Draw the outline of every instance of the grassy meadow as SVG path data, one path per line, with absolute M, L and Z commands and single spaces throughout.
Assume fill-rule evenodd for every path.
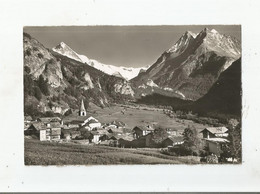
M 176 129 L 181 134 L 189 125 L 193 125 L 199 132 L 209 125 L 207 125 L 196 123 L 191 120 L 180 119 L 176 118 L 170 118 L 168 115 L 164 114 L 162 109 L 156 108 L 152 108 L 145 106 L 133 107 L 135 106 L 129 106 L 126 108 L 120 105 L 114 105 L 116 106 L 106 107 L 102 109 L 96 106 L 92 106 L 88 109 L 87 114 L 88 116 L 92 116 L 98 119 L 102 123 L 108 123 L 115 120 L 121 121 L 125 123 L 129 129 L 133 129 L 136 125 L 148 125 L 154 124 L 162 126 L 168 128 Z M 73 120 L 73 115 L 71 115 L 66 119 Z
M 123 164 L 121 165 L 130 164 L 195 164 L 199 163 L 199 157 L 194 157 L 190 156 L 186 157 L 178 157 L 161 154 L 159 149 L 150 149 L 146 148 L 132 149 L 120 148 L 94 145 L 81 145 L 70 143 L 44 142 L 40 142 L 39 140 L 29 139 L 25 138 L 25 165 L 108 165 Z

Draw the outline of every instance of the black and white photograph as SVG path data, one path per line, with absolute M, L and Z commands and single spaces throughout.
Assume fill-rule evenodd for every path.
M 0 132 L 0 192 L 43 192 L 166 192 L 260 192 L 260 132 L 258 123 L 260 112 L 260 45 L 260 28 L 258 24 L 260 1 L 256 0 L 163 0 L 36 0 L 0 0 Z
M 23 37 L 24 71 L 24 155 L 25 165 L 85 165 L 142 164 L 241 164 L 242 155 L 241 132 L 241 101 L 242 97 L 241 78 L 241 25 L 184 25 L 182 26 L 79 26 L 57 27 L 24 27 Z

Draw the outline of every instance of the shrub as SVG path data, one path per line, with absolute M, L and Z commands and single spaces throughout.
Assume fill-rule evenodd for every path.
M 44 116 L 49 117 L 53 117 L 54 115 L 55 114 L 51 111 L 46 111 L 48 112 L 45 112 Z
M 52 57 L 49 61 L 49 64 L 54 64 L 55 61 Z
M 31 39 L 31 36 L 27 33 L 23 33 L 24 37 L 26 37 L 30 39 Z
M 207 163 L 213 164 L 217 164 L 218 162 L 218 157 L 216 155 L 212 154 L 213 155 L 209 155 L 205 157 Z
M 71 109 L 67 110 L 64 114 L 66 116 L 71 115 L 72 114 L 72 110 Z
M 31 49 L 29 47 L 25 52 L 26 57 L 27 56 L 31 56 Z
M 28 66 L 24 66 L 24 71 L 29 74 L 30 72 L 30 68 Z
M 43 58 L 43 54 L 42 53 L 38 53 L 38 58 L 42 59 Z

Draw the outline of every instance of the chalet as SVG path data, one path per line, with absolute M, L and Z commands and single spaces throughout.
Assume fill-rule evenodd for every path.
M 134 140 L 133 136 L 125 135 L 121 136 L 118 140 L 118 142 L 119 146 L 124 148 L 125 147 L 132 147 L 132 141 Z
M 30 116 L 25 116 L 24 119 L 24 130 L 27 130 L 30 126 L 30 125 L 33 121 L 32 117 Z
M 56 122 L 62 123 L 61 122 L 63 121 L 58 117 L 41 117 L 43 118 L 38 118 L 37 121 L 45 123 Z
M 31 125 L 26 132 L 25 135 L 34 135 L 40 139 L 40 141 L 52 140 L 56 140 L 60 139 L 61 131 L 61 126 L 59 122 L 44 123 L 42 122 L 38 122 L 31 124 Z
M 206 145 L 208 148 L 209 152 L 214 154 L 218 156 L 221 156 L 219 155 L 223 152 L 222 150 L 224 145 L 230 142 L 226 139 L 222 138 L 209 138 L 211 139 L 206 139 Z
M 123 128 L 111 128 L 107 130 L 110 134 L 111 133 L 123 134 Z
M 163 139 L 162 146 L 165 147 L 179 145 L 184 143 L 184 141 L 183 136 L 171 136 L 173 137 L 169 137 L 164 140 Z
M 89 126 L 91 128 L 89 129 L 100 128 L 101 127 L 101 123 L 99 122 L 95 119 L 93 119 L 89 120 L 86 124 L 85 122 L 85 126 Z
M 101 140 L 99 138 L 103 135 L 99 133 L 100 132 L 94 131 L 89 132 L 92 134 L 93 138 L 91 140 L 92 143 L 97 143 Z
M 223 137 L 227 137 L 228 135 L 228 129 L 225 127 L 209 127 L 207 128 L 206 128 L 199 133 L 202 133 L 203 134 L 203 138 L 210 139 L 210 138 Z
M 144 136 L 154 131 L 154 130 L 151 126 L 147 125 L 149 126 L 137 126 L 133 128 L 133 135 L 135 139 L 140 138 L 142 136 Z
M 91 121 L 96 121 L 94 122 L 99 123 L 99 121 L 95 118 L 91 116 L 89 117 L 88 117 L 85 119 L 84 120 L 81 125 L 82 125 L 82 126 L 87 124 L 87 123 Z M 101 127 L 101 122 L 100 125 Z
M 123 128 L 127 125 L 126 124 L 120 121 L 113 121 L 105 125 L 105 127 L 110 128 Z
M 177 131 L 178 130 L 174 129 L 167 128 L 166 131 L 169 135 L 170 136 L 177 136 Z
M 32 117 L 30 116 L 24 116 L 24 121 L 25 123 L 29 123 L 33 121 Z

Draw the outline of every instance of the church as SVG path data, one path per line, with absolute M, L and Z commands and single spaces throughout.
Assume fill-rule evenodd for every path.
M 86 116 L 87 114 L 86 115 L 86 111 L 83 100 L 82 98 L 80 109 L 79 112 L 79 116 Z

